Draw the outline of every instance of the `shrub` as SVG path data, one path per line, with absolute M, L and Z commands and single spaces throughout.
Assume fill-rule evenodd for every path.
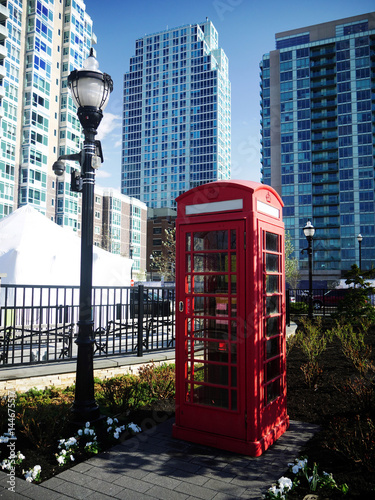
M 140 390 L 137 376 L 133 375 L 121 375 L 123 376 L 114 377 L 103 381 L 97 382 L 96 387 L 97 391 L 96 398 L 101 407 L 105 407 L 110 414 L 125 413 L 132 409 L 137 409 L 144 401 L 144 391 Z
M 342 352 L 347 359 L 351 362 L 358 373 L 345 381 L 344 385 L 344 389 L 355 396 L 361 408 L 366 411 L 370 410 L 373 402 L 375 381 L 375 367 L 371 359 L 372 348 L 365 341 L 368 325 L 366 320 L 362 320 L 356 323 L 358 325 L 355 329 L 352 324 L 342 320 L 336 322 L 335 327 L 328 333 L 332 336 L 336 336 L 340 340 Z
M 303 302 L 291 302 L 289 305 L 290 314 L 297 314 L 295 315 L 303 314 L 307 314 L 308 310 L 308 304 L 307 304 Z
M 300 367 L 304 374 L 305 381 L 309 388 L 314 387 L 317 383 L 318 379 L 322 372 L 322 369 L 318 363 L 318 359 L 323 351 L 326 349 L 327 341 L 327 337 L 323 331 L 322 320 L 319 316 L 313 320 L 305 318 L 301 318 L 301 326 L 295 335 L 294 345 L 300 348 L 307 358 L 307 362 Z
M 337 419 L 331 424 L 330 433 L 330 441 L 326 444 L 329 448 L 333 449 L 356 463 L 364 466 L 369 472 L 375 472 L 375 422 L 370 418 L 363 418 L 358 415 L 352 420 L 341 418 Z
M 174 365 L 164 364 L 156 368 L 153 362 L 152 364 L 143 365 L 139 371 L 139 376 L 140 382 L 146 384 L 149 392 L 150 403 L 161 399 L 170 399 L 174 397 L 175 393 L 175 369 Z
M 354 325 L 359 325 L 362 318 L 366 318 L 371 324 L 375 323 L 375 307 L 372 306 L 369 296 L 375 294 L 375 288 L 368 282 L 366 280 L 374 277 L 375 273 L 374 269 L 367 271 L 361 271 L 356 265 L 352 265 L 351 270 L 346 273 L 346 284 L 350 286 L 347 293 L 342 301 L 339 302 L 337 317 L 342 318 Z

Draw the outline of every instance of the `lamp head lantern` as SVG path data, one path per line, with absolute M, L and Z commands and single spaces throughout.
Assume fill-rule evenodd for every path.
M 313 237 L 315 233 L 315 229 L 313 225 L 311 223 L 309 219 L 303 229 L 303 231 L 305 236 L 308 240 L 313 238 Z
M 111 77 L 107 74 L 100 71 L 98 62 L 94 55 L 94 51 L 91 47 L 90 56 L 85 60 L 81 69 L 72 71 L 68 77 L 68 84 L 72 97 L 74 103 L 78 109 L 77 113 L 83 129 L 96 130 L 99 125 L 103 115 L 102 113 L 108 102 L 109 96 L 113 89 L 113 82 Z

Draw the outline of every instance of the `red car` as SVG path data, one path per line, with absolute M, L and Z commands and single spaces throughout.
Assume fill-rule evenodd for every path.
M 313 295 L 313 306 L 314 310 L 319 310 L 323 307 L 336 307 L 340 301 L 344 299 L 350 289 L 331 289 L 331 290 L 319 292 Z

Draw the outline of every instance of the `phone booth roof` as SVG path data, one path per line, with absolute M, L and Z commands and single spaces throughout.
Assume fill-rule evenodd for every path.
M 218 215 L 231 213 L 235 212 L 245 214 L 251 212 L 259 212 L 277 219 L 282 219 L 282 212 L 283 202 L 279 194 L 270 186 L 257 182 L 245 180 L 221 180 L 197 186 L 177 197 L 177 218 L 181 220 L 199 215 L 217 213 Z

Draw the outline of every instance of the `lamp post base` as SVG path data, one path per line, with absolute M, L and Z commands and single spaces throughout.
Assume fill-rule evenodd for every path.
M 100 419 L 100 411 L 94 396 L 94 380 L 93 357 L 93 347 L 94 343 L 93 334 L 93 325 L 91 321 L 87 323 L 83 322 L 79 324 L 79 331 L 76 343 L 78 347 L 77 356 L 75 399 L 72 409 L 73 422 L 79 424 L 83 425 L 87 422 L 93 422 Z

